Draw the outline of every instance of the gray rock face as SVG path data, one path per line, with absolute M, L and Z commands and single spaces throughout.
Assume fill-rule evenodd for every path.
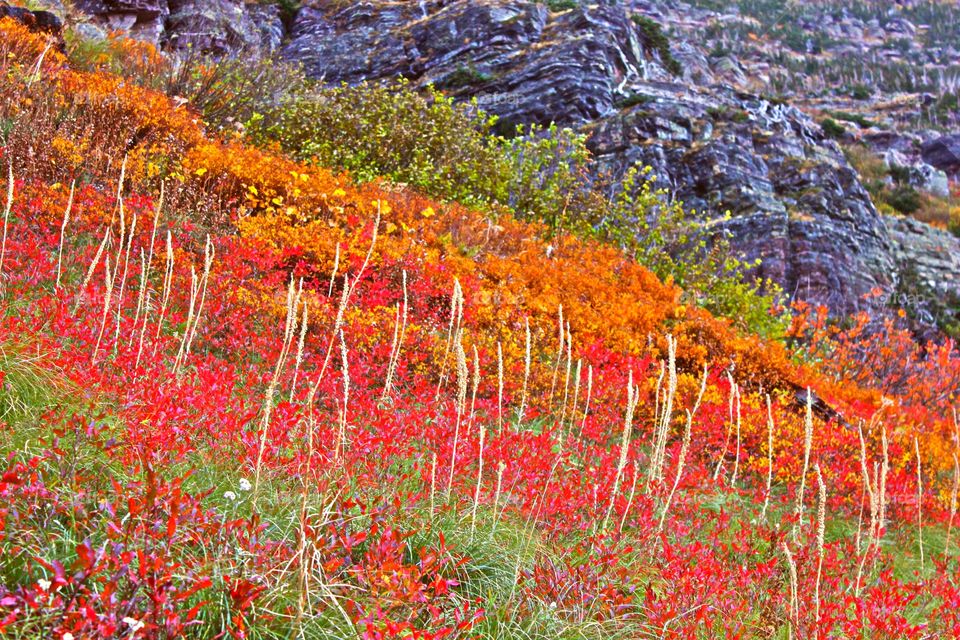
M 257 50 L 270 53 L 279 47 L 283 36 L 283 26 L 280 20 L 279 9 L 274 5 L 248 4 L 240 0 L 77 0 L 77 8 L 91 16 L 95 24 L 107 30 L 123 30 L 138 38 L 177 50 L 191 49 L 217 55 L 225 55 L 241 50 Z
M 951 173 L 960 173 L 960 134 L 954 134 L 933 139 L 924 144 L 921 150 L 924 161 L 936 168 Z
M 591 147 L 599 162 L 616 174 L 635 164 L 652 166 L 656 174 L 684 205 L 713 218 L 728 232 L 731 242 L 749 258 L 761 258 L 760 276 L 776 281 L 795 298 L 827 305 L 838 314 L 861 309 L 862 298 L 875 288 L 890 290 L 896 285 L 896 268 L 885 228 L 867 194 L 835 145 L 823 139 L 820 129 L 798 110 L 717 88 L 708 93 L 692 90 L 680 91 L 668 86 L 649 86 L 650 101 L 592 125 Z M 718 217 L 729 210 L 732 216 L 727 222 Z

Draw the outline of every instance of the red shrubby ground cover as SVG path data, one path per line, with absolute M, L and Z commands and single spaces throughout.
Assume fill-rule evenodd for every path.
M 956 504 L 954 390 L 959 369 L 953 345 L 922 350 L 892 326 L 882 333 L 831 329 L 815 309 L 798 312 L 793 333 L 810 339 L 800 353 L 735 332 L 726 321 L 680 303 L 679 292 L 611 248 L 569 237 L 546 242 L 536 226 L 426 199 L 395 184 L 365 184 L 206 133 L 199 117 L 172 99 L 105 72 L 77 72 L 41 38 L 8 21 L 0 23 L 5 118 L 14 123 L 2 158 L 15 177 L 1 261 L 0 383 L 6 396 L 0 510 L 0 633 L 15 637 L 348 637 L 381 638 L 560 637 L 955 637 L 960 631 L 952 516 Z

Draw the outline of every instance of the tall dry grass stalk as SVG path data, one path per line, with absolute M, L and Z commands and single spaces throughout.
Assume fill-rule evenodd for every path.
M 640 474 L 640 466 L 638 463 L 634 468 L 632 476 L 631 485 L 626 506 L 622 515 L 618 528 L 618 534 L 621 535 L 625 526 L 633 504 L 636 494 L 636 489 Z
M 468 422 L 468 437 L 472 432 L 472 428 L 475 418 L 476 401 L 480 380 L 480 374 L 479 353 L 476 345 L 472 345 L 473 367 L 471 397 Z
M 765 520 L 767 511 L 770 503 L 772 486 L 773 470 L 774 442 L 773 434 L 774 430 L 774 423 L 772 413 L 771 399 L 768 393 L 766 399 L 767 416 L 768 438 L 767 446 L 768 450 L 768 467 L 766 483 L 765 500 L 761 512 L 760 520 Z
M 724 444 L 720 455 L 717 461 L 712 478 L 715 483 L 718 479 L 725 462 L 734 426 L 734 399 L 737 385 L 732 376 L 729 370 L 724 373 L 727 378 L 729 387 L 728 404 L 728 419 L 726 423 Z
M 333 289 L 335 282 L 336 277 L 338 273 L 340 258 L 340 246 L 339 241 L 336 245 L 335 256 L 330 278 L 328 290 L 328 297 L 332 297 Z
M 189 328 L 189 336 L 186 343 L 186 356 L 192 354 L 192 347 L 203 311 L 212 267 L 215 255 L 215 249 L 209 235 L 207 234 L 204 251 L 204 270 L 199 285 L 199 299 L 195 318 L 192 327 Z
M 115 262 L 114 279 L 117 276 L 118 270 L 127 241 L 126 223 L 125 214 L 125 205 L 123 197 L 123 192 L 127 163 L 127 156 L 124 156 L 119 177 L 116 196 L 117 206 L 112 215 L 110 224 L 112 225 L 115 218 L 119 215 L 119 231 L 117 251 Z M 117 282 L 114 282 L 114 288 Z
M 264 400 L 259 428 L 259 441 L 254 473 L 255 477 L 251 502 L 252 509 L 256 511 L 264 457 L 273 407 L 274 398 L 279 385 L 282 372 L 291 347 L 298 317 L 298 309 L 300 302 L 299 295 L 295 293 L 294 282 L 292 276 L 288 287 L 286 316 L 284 326 L 284 336 L 271 379 L 267 387 Z
M 188 310 L 184 331 L 180 338 L 180 344 L 171 373 L 175 376 L 179 375 L 180 368 L 186 360 L 186 346 L 190 333 L 190 328 L 194 320 L 197 299 L 199 291 L 199 284 L 195 267 L 191 266 L 190 295 L 189 297 Z
M 165 199 L 165 182 L 161 181 L 158 204 L 154 213 L 152 226 L 146 261 L 146 268 L 145 273 L 142 273 L 142 281 L 147 285 L 141 288 L 141 292 L 138 298 L 137 310 L 133 324 L 135 328 L 139 320 L 139 316 L 145 301 L 144 294 L 149 284 L 152 271 L 152 263 L 154 255 L 156 237 Z
M 402 308 L 398 304 L 393 344 L 390 353 L 384 387 L 381 397 L 381 401 L 384 402 L 389 398 L 392 393 L 394 377 L 395 377 L 404 341 L 408 318 L 408 312 L 409 306 L 408 301 L 407 274 L 404 269 L 402 272 L 402 285 L 403 295 Z
M 503 427 L 503 408 L 504 386 L 504 366 L 502 346 L 499 340 L 497 344 L 498 399 L 498 430 L 502 431 Z
M 151 292 L 147 291 L 145 299 L 145 305 L 143 321 L 141 325 L 138 343 L 137 353 L 135 365 L 135 370 L 139 369 L 139 365 L 142 355 L 145 336 L 148 323 L 148 317 L 151 300 Z
M 458 329 L 457 333 L 454 339 L 454 346 L 456 362 L 458 390 L 456 400 L 456 414 L 454 438 L 445 497 L 448 502 L 451 495 L 456 466 L 461 423 L 465 412 L 469 373 L 467 367 L 466 356 L 462 342 L 462 329 Z
M 741 449 L 741 394 L 739 385 L 735 385 L 735 410 L 736 414 L 735 423 L 736 436 L 735 459 L 734 467 L 731 479 L 731 486 L 735 486 L 738 478 Z
M 302 364 L 309 324 L 309 308 L 307 303 L 303 300 L 302 305 L 302 316 L 300 322 L 300 331 L 295 358 L 295 366 L 290 389 L 289 399 L 292 402 L 295 396 L 300 368 Z M 302 279 L 301 281 L 301 289 L 302 287 Z
M 678 455 L 675 479 L 664 505 L 658 525 L 658 533 L 662 532 L 666 518 L 674 496 L 680 484 L 691 440 L 693 419 L 697 413 L 706 389 L 709 370 L 708 366 L 705 362 L 699 391 L 692 410 L 686 410 L 686 423 L 680 451 Z
M 620 487 L 623 472 L 627 464 L 632 431 L 632 424 L 636 407 L 639 401 L 639 395 L 633 384 L 633 374 L 631 369 L 628 375 L 627 402 L 624 424 L 621 441 L 620 454 L 607 511 L 600 531 L 606 532 L 610 517 L 613 511 Z
M 334 458 L 335 462 L 339 462 L 341 456 L 345 454 L 348 422 L 348 411 L 351 383 L 349 372 L 348 354 L 348 350 L 342 328 L 340 334 L 341 371 L 343 391 L 342 402 L 342 407 L 338 427 L 338 434 L 334 454 Z
M 814 593 L 814 598 L 815 620 L 819 624 L 821 616 L 820 611 L 821 606 L 820 589 L 824 556 L 826 511 L 826 502 L 827 496 L 826 485 L 823 479 L 819 464 L 815 464 L 815 469 L 818 485 L 818 498 L 817 527 L 816 540 L 818 561 Z
M 565 337 L 565 327 L 563 315 L 563 307 L 561 303 L 558 308 L 559 339 L 558 350 L 552 375 L 550 395 L 550 409 L 552 412 L 556 385 L 559 368 L 564 355 Z
M 66 230 L 70 220 L 70 216 L 74 200 L 76 181 L 74 180 L 71 185 L 67 204 L 61 224 L 56 273 L 56 280 L 55 285 L 58 290 L 60 288 L 62 271 L 62 261 Z
M 582 367 L 582 359 L 578 358 L 575 369 L 574 380 L 573 403 L 571 408 L 569 424 L 566 430 L 568 433 L 572 435 L 577 418 L 577 414 L 579 403 L 579 399 L 581 383 Z
M 789 576 L 790 594 L 788 615 L 790 623 L 788 629 L 788 637 L 793 639 L 793 631 L 798 626 L 799 616 L 798 583 L 797 567 L 792 554 L 786 541 L 783 541 L 781 548 L 783 549 L 788 568 Z
M 529 380 L 531 367 L 531 336 L 529 324 L 529 318 L 525 318 L 525 356 L 524 377 L 520 405 L 517 414 L 517 426 L 521 425 L 525 412 Z
M 922 574 L 924 570 L 925 562 L 923 532 L 923 495 L 922 472 L 922 463 L 918 439 L 915 435 L 914 440 L 917 468 L 917 513 L 918 541 L 921 569 Z
M 84 299 L 86 290 L 109 242 L 111 237 L 111 228 L 108 226 L 105 231 L 104 235 L 87 270 L 78 292 L 78 293 L 71 312 L 76 313 Z
M 493 504 L 493 523 L 491 529 L 491 534 L 495 533 L 500 514 L 498 510 L 502 488 L 503 475 L 506 468 L 506 463 L 502 461 L 498 462 L 496 487 Z
M 0 242 L 0 279 L 3 275 L 3 269 L 5 260 L 8 231 L 9 218 L 11 213 L 14 197 L 14 185 L 15 183 L 12 162 L 8 163 L 8 174 L 7 197 L 4 212 L 2 239 Z
M 572 336 L 570 330 L 569 323 L 567 323 L 566 356 L 566 363 L 564 381 L 564 388 L 561 412 L 558 424 L 562 430 L 566 415 L 572 367 Z
M 131 345 L 137 334 L 137 327 L 139 322 L 140 316 L 143 311 L 142 307 L 146 300 L 147 284 L 147 275 L 146 257 L 144 249 L 140 247 L 140 260 L 139 283 L 137 297 L 137 303 L 134 320 L 131 331 Z
M 119 341 L 120 327 L 122 316 L 124 297 L 129 268 L 130 255 L 132 250 L 132 244 L 135 237 L 136 226 L 138 220 L 136 212 L 134 212 L 131 223 L 126 242 L 126 246 L 123 252 L 123 259 L 124 265 L 118 291 L 117 292 L 117 297 L 114 339 L 115 348 Z
M 101 345 L 106 326 L 111 304 L 113 288 L 113 276 L 111 272 L 109 255 L 105 262 L 105 287 L 103 309 L 100 328 L 93 352 L 91 358 L 91 362 L 96 362 L 97 355 Z
M 666 337 L 668 348 L 667 375 L 667 385 L 661 414 L 659 420 L 655 420 L 653 449 L 648 473 L 647 492 L 652 491 L 654 485 L 662 483 L 666 448 L 673 417 L 673 408 L 678 382 L 676 364 L 676 341 L 671 334 Z
M 158 319 L 156 332 L 154 336 L 154 340 L 158 339 L 162 328 L 172 289 L 172 281 L 175 263 L 175 256 L 173 248 L 171 232 L 168 229 L 166 237 L 166 259 L 164 277 L 161 298 L 161 304 Z
M 479 444 L 478 465 L 477 478 L 471 514 L 471 527 L 470 538 L 472 542 L 475 532 L 477 507 L 479 503 L 482 484 L 482 480 L 484 464 L 484 453 L 485 435 L 486 429 L 482 423 L 479 430 Z
M 583 434 L 590 409 L 590 404 L 592 397 L 593 379 L 592 364 L 588 364 L 587 381 L 587 391 L 584 408 L 582 421 L 581 421 L 579 438 L 582 440 Z
M 453 342 L 460 330 L 463 308 L 463 293 L 459 280 L 455 278 L 451 298 L 450 317 L 447 335 L 445 343 L 444 354 L 441 363 L 441 371 L 435 395 L 435 402 L 439 401 L 440 392 L 444 384 L 446 377 L 446 371 L 448 359 L 451 351 L 454 347 Z
M 430 500 L 430 514 L 431 524 L 434 520 L 435 510 L 436 484 L 437 456 L 435 451 L 432 454 L 431 477 Z
M 948 557 L 950 553 L 950 546 L 953 524 L 957 509 L 958 497 L 958 490 L 960 490 L 960 462 L 956 452 L 953 453 L 954 467 L 954 476 L 952 489 L 947 533 L 945 542 L 944 553 L 945 557 Z
M 813 430 L 812 409 L 812 393 L 808 387 L 804 426 L 805 424 L 804 441 L 804 459 L 795 508 L 795 513 L 798 518 L 793 530 L 793 537 L 795 541 L 799 538 L 799 530 L 803 526 L 804 496 L 806 484 L 806 478 L 809 467 L 810 456 L 812 447 Z

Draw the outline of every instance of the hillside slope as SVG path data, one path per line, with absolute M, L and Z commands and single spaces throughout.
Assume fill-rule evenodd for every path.
M 50 38 L 8 18 L 0 21 L 0 121 L 4 122 L 5 208 L 0 265 L 0 431 L 0 635 L 12 638 L 279 638 L 465 638 L 952 637 L 960 631 L 953 522 L 957 496 L 955 392 L 960 366 L 951 346 L 921 350 L 891 326 L 879 335 L 830 327 L 817 309 L 798 314 L 792 334 L 809 340 L 797 351 L 734 331 L 728 322 L 680 302 L 679 292 L 613 248 L 567 236 L 548 244 L 539 226 L 435 201 L 383 180 L 366 184 L 210 133 L 188 105 L 111 73 L 76 70 Z M 132 45 L 118 67 L 131 69 L 143 50 Z

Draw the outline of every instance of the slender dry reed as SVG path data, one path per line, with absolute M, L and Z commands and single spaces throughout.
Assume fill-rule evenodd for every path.
M 157 206 L 153 217 L 153 221 L 150 239 L 146 261 L 146 273 L 141 275 L 143 281 L 148 287 L 152 270 L 152 263 L 154 255 L 156 236 L 163 207 L 165 198 L 165 182 L 161 182 L 159 198 Z M 147 287 L 143 287 L 138 299 L 137 310 L 134 320 L 134 328 L 139 320 L 139 315 L 145 302 L 144 293 L 147 289 Z
M 561 412 L 558 424 L 562 428 L 565 420 L 569 395 L 569 390 L 572 367 L 572 338 L 568 322 L 567 327 L 566 352 L 566 362 L 564 382 L 564 388 Z
M 63 250 L 64 246 L 66 230 L 70 220 L 70 216 L 74 200 L 76 181 L 74 180 L 71 184 L 68 200 L 61 226 L 58 253 L 56 275 L 56 281 L 55 285 L 58 290 L 61 283 Z
M 451 306 L 447 337 L 445 343 L 444 354 L 441 363 L 441 371 L 435 395 L 435 402 L 439 401 L 440 392 L 446 379 L 446 370 L 448 358 L 453 347 L 453 342 L 460 330 L 460 326 L 462 318 L 463 304 L 463 293 L 459 280 L 455 278 L 451 298 Z
M 102 340 L 105 330 L 110 309 L 113 289 L 113 277 L 111 273 L 110 262 L 109 256 L 107 255 L 105 265 L 105 289 L 101 325 L 93 352 L 91 358 L 91 362 L 95 362 Z
M 728 397 L 728 419 L 726 424 L 724 445 L 715 467 L 712 479 L 715 483 L 718 479 L 725 462 L 734 426 L 734 397 L 736 390 L 736 384 L 729 370 L 725 372 L 727 378 L 730 391 Z
M 289 399 L 292 402 L 295 396 L 300 368 L 302 364 L 306 340 L 309 324 L 309 311 L 307 301 L 302 301 L 302 317 L 300 321 L 300 331 L 295 358 L 295 367 L 291 383 Z
M 476 399 L 480 381 L 480 375 L 479 353 L 476 345 L 472 345 L 473 365 L 473 371 L 471 397 L 467 432 L 468 436 L 472 433 L 472 426 L 474 422 L 475 416 Z
M 706 388 L 709 369 L 705 362 L 699 391 L 693 409 L 686 411 L 686 423 L 680 451 L 678 455 L 677 464 L 677 470 L 673 484 L 665 502 L 658 525 L 658 533 L 662 532 L 667 514 L 671 505 L 673 499 L 681 480 L 691 440 L 693 420 L 698 410 L 705 392 Z
M 804 459 L 795 509 L 797 520 L 793 530 L 793 537 L 796 542 L 799 534 L 799 530 L 803 523 L 803 517 L 804 507 L 803 503 L 806 484 L 806 478 L 809 467 L 811 449 L 812 449 L 813 428 L 812 411 L 812 394 L 808 387 L 805 417 L 804 454 Z
M 914 440 L 917 468 L 917 513 L 918 541 L 921 570 L 921 575 L 924 571 L 925 563 L 923 533 L 923 517 L 922 510 L 923 496 L 922 473 L 922 463 L 918 439 L 915 435 Z
M 342 405 L 338 428 L 338 434 L 334 454 L 335 463 L 339 461 L 341 456 L 345 454 L 348 416 L 348 407 L 350 394 L 351 382 L 349 373 L 348 350 L 342 328 L 340 334 L 341 369 L 343 390 Z
M 788 615 L 790 622 L 788 629 L 788 637 L 793 639 L 793 630 L 798 626 L 799 618 L 798 584 L 797 567 L 789 548 L 788 544 L 785 540 L 780 547 L 783 549 L 788 568 L 789 576 L 790 594 Z
M 814 594 L 814 599 L 815 619 L 818 624 L 820 621 L 820 589 L 824 557 L 826 506 L 827 495 L 825 482 L 824 482 L 819 464 L 815 464 L 815 471 L 818 484 L 818 502 L 816 539 L 818 560 Z
M 15 183 L 12 162 L 8 164 L 8 184 L 6 203 L 4 211 L 4 215 L 2 237 L 2 243 L 0 243 L 0 278 L 2 278 L 6 252 L 9 219 L 12 209 L 14 197 L 14 185 Z
M 673 408 L 677 388 L 676 349 L 677 343 L 671 334 L 666 337 L 668 348 L 667 377 L 667 385 L 661 414 L 659 420 L 655 420 L 653 449 L 648 473 L 647 492 L 652 491 L 654 484 L 662 483 L 666 448 L 673 415 Z
M 592 368 L 592 364 L 588 364 L 587 385 L 587 392 L 580 429 L 580 438 L 582 441 L 583 434 L 590 409 L 590 404 L 592 397 L 593 379 Z
M 639 395 L 633 386 L 633 375 L 631 370 L 628 375 L 627 402 L 624 424 L 622 435 L 619 459 L 615 475 L 609 503 L 603 522 L 601 531 L 605 532 L 619 492 L 623 472 L 627 464 L 634 412 L 639 401 Z
M 529 379 L 531 367 L 531 336 L 529 324 L 529 318 L 525 318 L 525 358 L 524 377 L 520 405 L 517 414 L 517 424 L 518 428 L 522 421 L 525 413 Z
M 947 533 L 945 542 L 944 553 L 945 557 L 949 557 L 951 537 L 953 524 L 957 509 L 958 497 L 958 490 L 960 490 L 960 462 L 956 452 L 953 453 L 954 467 L 954 480 L 951 494 L 950 511 Z
M 192 350 L 192 346 L 202 314 L 206 297 L 210 275 L 215 255 L 215 249 L 209 235 L 206 237 L 204 261 L 204 270 L 198 287 L 199 291 L 199 300 L 196 313 L 192 327 L 189 327 L 185 356 L 191 355 Z
M 138 221 L 136 212 L 132 217 L 130 229 L 127 236 L 126 246 L 123 252 L 123 259 L 124 265 L 118 291 L 117 292 L 117 297 L 114 339 L 115 349 L 119 342 L 120 327 L 122 316 L 124 297 L 129 268 L 130 255 L 132 250 L 132 244 L 135 237 L 136 226 Z
M 558 350 L 553 371 L 550 394 L 550 409 L 553 410 L 553 402 L 559 368 L 564 355 L 565 333 L 565 326 L 563 316 L 563 307 L 561 303 L 558 307 L 559 339 Z
M 382 402 L 387 400 L 392 393 L 393 383 L 400 357 L 404 340 L 407 325 L 409 304 L 408 305 L 407 273 L 403 269 L 402 276 L 402 283 L 403 297 L 402 308 L 398 304 L 393 344 L 391 348 L 384 388 L 381 397 Z
M 162 327 L 172 289 L 172 281 L 174 270 L 175 260 L 175 256 L 172 243 L 172 235 L 168 229 L 166 237 L 166 260 L 163 285 L 161 297 L 161 304 L 158 319 L 156 332 L 154 336 L 154 340 L 158 340 Z
M 432 523 L 434 519 L 435 509 L 436 483 L 437 455 L 434 451 L 432 454 L 431 477 L 430 504 L 430 517 Z
M 503 407 L 504 385 L 504 366 L 502 346 L 500 341 L 498 341 L 497 345 L 498 399 L 498 430 L 502 431 L 503 427 Z
M 495 532 L 499 517 L 499 511 L 498 511 L 502 487 L 503 474 L 506 468 L 506 463 L 501 460 L 498 464 L 496 486 L 493 505 L 493 522 L 491 532 L 491 534 Z
M 738 478 L 741 449 L 741 395 L 739 385 L 735 386 L 736 435 L 735 462 L 730 485 L 735 486 Z
M 761 512 L 760 520 L 764 520 L 770 503 L 772 486 L 773 470 L 774 442 L 773 434 L 774 430 L 774 423 L 772 413 L 771 399 L 768 393 L 766 396 L 767 420 L 768 434 L 768 468 L 766 484 L 765 499 Z
M 469 373 L 467 367 L 466 356 L 462 342 L 462 329 L 458 329 L 454 342 L 456 360 L 458 391 L 456 401 L 456 414 L 454 438 L 446 492 L 446 500 L 449 501 L 451 494 L 456 465 L 459 441 L 461 423 L 465 412 Z
M 295 293 L 293 278 L 291 276 L 287 296 L 287 312 L 284 327 L 284 336 L 271 379 L 267 387 L 261 415 L 258 451 L 255 466 L 255 476 L 251 503 L 252 509 L 256 512 L 262 469 L 262 465 L 265 452 L 273 406 L 274 397 L 278 388 L 281 376 L 292 342 L 298 317 L 297 312 L 300 300 Z
M 330 278 L 328 290 L 328 297 L 332 297 L 333 289 L 335 282 L 336 277 L 338 273 L 340 258 L 340 246 L 339 241 L 336 245 L 335 256 Z
M 148 317 L 151 300 L 151 292 L 147 291 L 145 299 L 145 307 L 143 321 L 141 327 L 139 336 L 137 353 L 135 365 L 135 370 L 138 370 L 143 350 L 144 340 L 148 323 Z
M 476 525 L 476 514 L 481 492 L 484 461 L 483 453 L 484 454 L 485 435 L 486 429 L 481 423 L 479 431 L 479 444 L 478 465 L 477 478 L 471 515 L 471 529 L 470 538 L 472 542 L 475 531 Z

